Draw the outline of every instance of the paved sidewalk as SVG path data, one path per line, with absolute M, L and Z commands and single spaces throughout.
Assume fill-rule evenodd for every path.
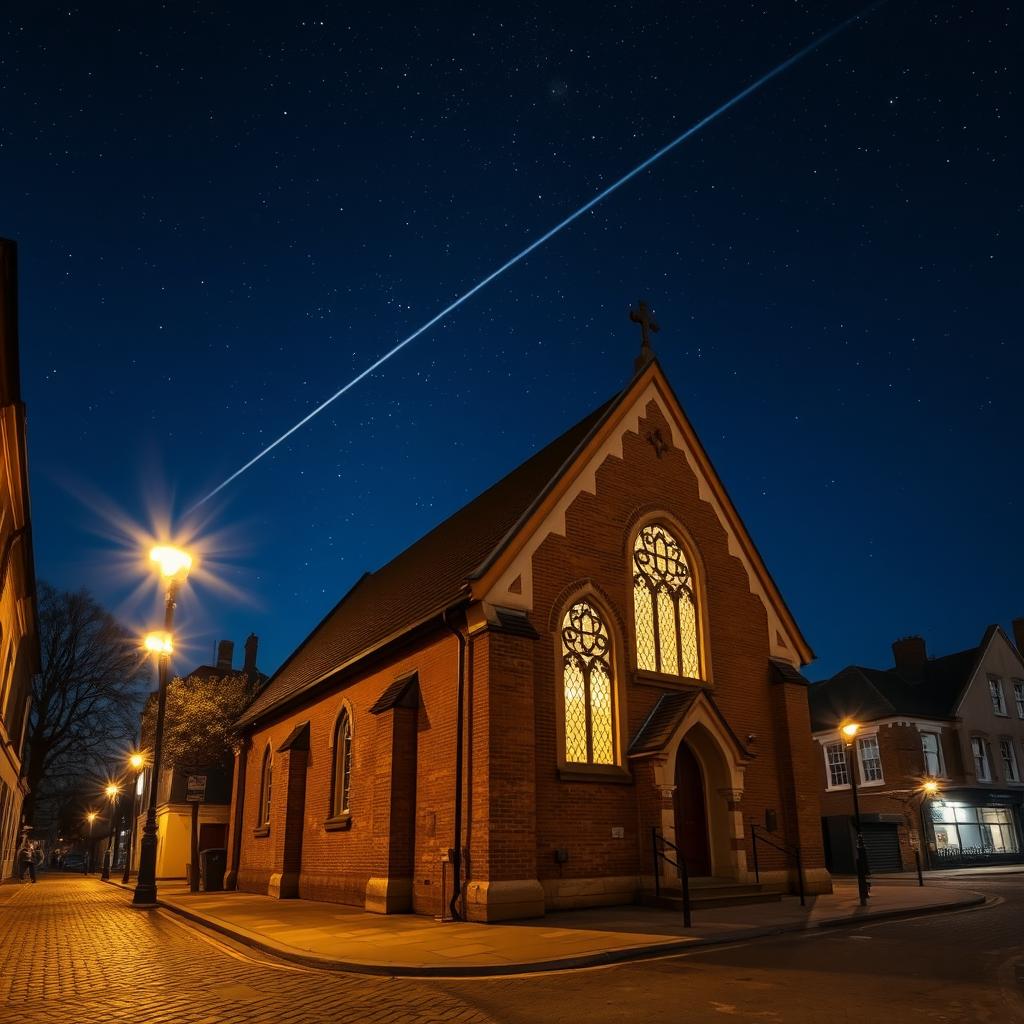
M 332 969 L 377 974 L 413 976 L 486 976 L 581 967 L 678 952 L 702 945 L 717 944 L 804 929 L 856 925 L 868 920 L 980 906 L 985 896 L 961 888 L 938 885 L 912 888 L 900 882 L 875 882 L 869 908 L 859 907 L 855 885 L 840 882 L 831 896 L 808 897 L 806 909 L 792 896 L 780 902 L 693 912 L 693 928 L 684 930 L 679 913 L 661 909 L 627 906 L 553 913 L 539 920 L 501 924 L 445 923 L 413 915 L 379 916 L 341 905 L 237 893 L 189 893 L 183 884 L 171 883 L 160 885 L 160 902 L 175 912 L 247 944 L 287 960 Z

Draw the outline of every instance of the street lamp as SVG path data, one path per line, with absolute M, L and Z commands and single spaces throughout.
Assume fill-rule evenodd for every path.
M 132 905 L 141 908 L 155 907 L 157 903 L 156 866 L 157 838 L 156 809 L 160 773 L 167 686 L 170 660 L 173 651 L 172 628 L 178 588 L 186 579 L 192 564 L 192 557 L 180 549 L 166 545 L 153 547 L 149 559 L 157 565 L 166 584 L 165 623 L 163 633 L 151 633 L 146 638 L 144 646 L 158 656 L 158 690 L 157 713 L 147 815 L 140 846 L 139 870 Z
M 127 884 L 130 880 L 130 876 L 134 850 L 135 831 L 138 814 L 138 797 L 139 781 L 145 765 L 145 756 L 140 752 L 133 752 L 128 759 L 128 765 L 135 774 L 135 784 L 132 794 L 131 807 L 124 872 L 122 878 L 122 883 Z
M 115 816 L 117 798 L 120 792 L 120 786 L 115 783 L 109 783 L 105 788 L 105 793 L 110 804 L 109 819 L 108 842 L 104 853 L 101 880 L 109 881 L 114 838 Z
M 840 732 L 844 738 L 847 754 L 847 764 L 850 780 L 853 803 L 856 837 L 856 871 L 860 906 L 867 906 L 869 887 L 867 876 L 867 861 L 863 838 L 859 806 L 854 747 L 860 726 L 857 722 L 847 721 L 840 725 Z
M 89 811 L 86 815 L 89 827 L 88 836 L 88 843 L 86 857 L 86 873 L 90 873 L 92 865 L 91 863 L 92 855 L 92 833 L 93 825 L 99 813 L 94 811 Z
M 928 841 L 928 830 L 925 812 L 925 807 L 928 802 L 941 794 L 941 785 L 934 779 L 925 779 L 920 787 L 921 797 L 920 805 L 921 833 L 921 842 L 922 848 Z M 925 850 L 925 860 L 931 867 L 930 843 Z

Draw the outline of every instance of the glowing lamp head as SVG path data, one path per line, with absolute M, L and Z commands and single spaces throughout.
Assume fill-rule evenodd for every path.
M 145 759 L 142 753 L 137 752 L 131 754 L 128 760 L 129 765 L 133 770 L 137 772 L 142 770 L 145 763 Z
M 852 742 L 858 734 L 860 726 L 857 722 L 849 721 L 840 726 L 840 731 L 847 742 Z
M 150 560 L 157 564 L 162 576 L 170 581 L 181 582 L 187 577 L 192 566 L 193 559 L 187 552 L 169 545 L 159 545 L 152 548 L 150 552 Z
M 105 793 L 108 798 L 112 799 L 120 793 L 120 788 L 117 784 L 111 783 L 105 787 Z
M 162 631 L 156 631 L 146 635 L 144 643 L 147 650 L 156 654 L 170 656 L 173 652 L 173 642 L 170 634 Z
M 88 821 L 90 825 L 95 821 L 98 816 L 98 812 L 89 811 L 86 816 Z
M 938 782 L 932 779 L 924 780 L 921 787 L 922 791 L 926 796 L 933 797 L 940 792 L 940 787 Z

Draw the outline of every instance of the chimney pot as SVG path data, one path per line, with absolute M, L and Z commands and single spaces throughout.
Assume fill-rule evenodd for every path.
M 217 656 L 217 669 L 222 672 L 227 673 L 232 672 L 234 642 L 229 640 L 221 640 L 218 645 Z
M 923 637 L 914 635 L 898 639 L 891 645 L 896 669 L 911 678 L 921 678 L 927 659 L 926 645 Z
M 1012 620 L 1012 629 L 1015 646 L 1017 647 L 1018 652 L 1024 656 L 1024 618 L 1016 618 Z
M 244 671 L 249 674 L 255 673 L 259 637 L 253 633 L 248 636 L 245 642 L 244 648 L 245 652 Z

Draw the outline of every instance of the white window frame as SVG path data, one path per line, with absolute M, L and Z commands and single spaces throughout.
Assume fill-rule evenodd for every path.
M 1018 718 L 1024 720 L 1024 679 L 1013 679 L 1014 694 L 1017 710 Z
M 1021 782 L 1014 741 L 1009 737 L 1000 737 L 999 742 L 1001 759 L 1004 772 L 1004 781 L 1016 783 Z M 1007 759 L 1006 754 L 1007 749 L 1009 752 L 1009 759 Z
M 878 736 L 877 732 L 856 736 L 856 758 L 859 775 L 859 784 L 861 788 L 868 787 L 882 786 L 885 784 L 884 769 Z M 878 770 L 882 777 L 868 781 L 865 773 L 862 744 L 871 740 L 877 752 Z
M 833 791 L 850 789 L 850 782 L 840 783 L 833 783 L 832 766 L 829 760 L 829 749 L 837 746 L 841 749 L 843 757 L 844 772 L 848 779 L 850 775 L 850 762 L 846 745 L 841 739 L 822 741 L 823 758 L 825 763 L 826 783 L 826 791 Z
M 981 782 L 993 782 L 991 760 L 989 756 L 988 743 L 983 737 L 971 737 L 972 765 L 976 779 Z M 984 776 L 979 770 L 979 757 L 985 769 Z
M 1002 681 L 1001 677 L 994 675 L 989 675 L 988 679 L 990 695 L 994 714 L 1000 717 L 1009 717 L 1006 705 L 1005 698 L 1002 688 Z
M 920 729 L 919 732 L 921 738 L 922 748 L 922 757 L 925 776 L 939 778 L 945 778 L 946 776 L 941 733 L 937 730 Z M 929 776 L 928 770 L 927 753 L 924 749 L 924 736 L 929 736 L 934 737 L 936 744 L 936 753 L 938 769 L 934 776 Z

